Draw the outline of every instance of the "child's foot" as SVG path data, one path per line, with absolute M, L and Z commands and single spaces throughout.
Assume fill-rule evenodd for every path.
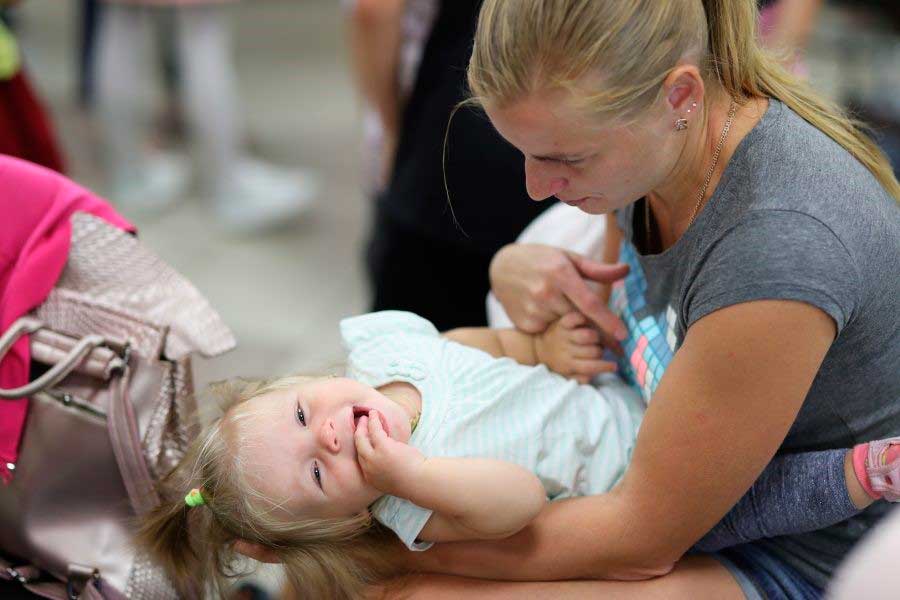
M 853 451 L 853 463 L 855 473 L 866 493 L 874 499 L 884 499 L 890 502 L 900 502 L 900 437 L 883 439 L 856 446 Z

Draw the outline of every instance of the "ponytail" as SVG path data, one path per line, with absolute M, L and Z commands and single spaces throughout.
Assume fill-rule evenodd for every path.
M 859 121 L 849 116 L 845 110 L 815 92 L 809 85 L 792 75 L 771 55 L 763 50 L 756 41 L 757 10 L 753 0 L 702 0 L 707 17 L 709 69 L 725 90 L 735 97 L 772 97 L 781 101 L 802 118 L 821 131 L 845 149 L 869 170 L 895 200 L 900 201 L 900 185 L 885 154 L 863 130 L 865 126 Z

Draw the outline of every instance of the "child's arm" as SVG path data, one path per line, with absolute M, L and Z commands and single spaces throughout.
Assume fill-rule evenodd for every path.
M 382 428 L 380 420 L 373 411 L 369 417 L 362 417 L 358 424 L 355 439 L 360 465 L 369 483 L 381 491 L 410 501 L 435 512 L 419 536 L 423 541 L 445 541 L 502 538 L 514 534 L 533 520 L 546 502 L 546 494 L 538 478 L 529 471 L 510 462 L 476 458 L 429 458 L 410 445 L 391 439 Z
M 557 373 L 586 383 L 593 377 L 601 373 L 615 371 L 615 364 L 601 360 L 603 352 L 598 331 L 592 327 L 581 313 L 575 312 L 566 315 L 550 325 L 544 332 L 537 334 L 528 334 L 515 329 L 461 328 L 445 332 L 444 336 L 459 343 L 480 349 L 496 357 L 509 357 L 524 365 L 544 364 Z

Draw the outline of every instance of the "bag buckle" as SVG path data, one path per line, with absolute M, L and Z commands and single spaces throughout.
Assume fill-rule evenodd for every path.
M 69 600 L 78 600 L 87 585 L 92 585 L 99 590 L 101 581 L 99 570 L 95 568 L 70 562 L 68 569 L 68 578 L 66 584 L 66 592 Z

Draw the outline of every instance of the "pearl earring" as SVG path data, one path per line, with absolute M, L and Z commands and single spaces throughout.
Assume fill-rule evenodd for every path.
M 684 130 L 688 128 L 688 122 L 686 118 L 678 118 L 675 123 L 675 127 L 676 131 L 680 131 Z M 689 113 L 695 108 L 697 107 L 697 103 L 693 102 L 690 108 L 685 112 Z

